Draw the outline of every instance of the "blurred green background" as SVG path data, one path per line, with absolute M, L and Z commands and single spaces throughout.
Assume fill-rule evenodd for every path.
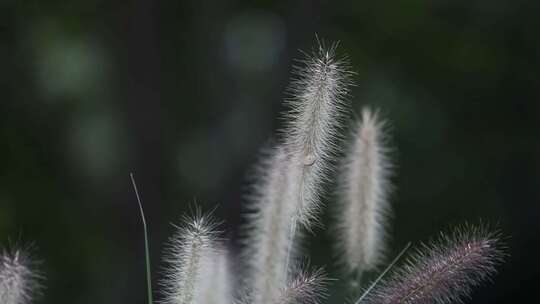
M 348 55 L 356 73 L 352 104 L 356 112 L 364 105 L 377 106 L 391 123 L 397 165 L 396 191 L 392 198 L 391 252 L 398 252 L 407 241 L 426 240 L 438 231 L 466 221 L 476 223 L 481 219 L 499 226 L 506 238 L 510 256 L 492 284 L 476 290 L 470 303 L 520 303 L 536 286 L 535 277 L 539 277 L 540 179 L 539 102 L 540 38 L 539 1 L 448 0 L 370 1 L 99 1 L 0 1 L 0 240 L 4 245 L 10 240 L 35 241 L 47 278 L 45 296 L 37 303 L 145 303 L 143 234 L 135 198 L 129 180 L 129 172 L 135 172 L 147 212 L 155 283 L 159 282 L 162 247 L 182 214 L 197 202 L 207 211 L 218 205 L 215 214 L 223 220 L 233 251 L 238 252 L 238 235 L 248 176 L 261 148 L 282 124 L 279 115 L 294 59 L 302 57 L 298 49 L 311 50 L 317 34 L 328 41 L 340 41 L 339 53 Z M 341 278 L 331 257 L 332 237 L 321 229 L 307 244 L 313 265 L 326 265 L 333 277 Z M 336 283 L 331 303 L 343 303 L 342 285 Z

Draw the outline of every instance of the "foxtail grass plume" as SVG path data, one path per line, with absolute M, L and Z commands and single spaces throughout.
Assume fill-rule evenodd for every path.
M 347 109 L 345 100 L 351 83 L 347 60 L 338 58 L 335 53 L 336 44 L 327 49 L 321 44 L 312 56 L 307 56 L 301 67 L 296 67 L 295 78 L 289 88 L 293 96 L 285 101 L 291 109 L 285 114 L 286 126 L 283 132 L 285 146 L 288 153 L 290 162 L 288 170 L 291 177 L 289 184 L 289 189 L 297 207 L 297 220 L 308 228 L 313 220 L 317 218 L 321 198 L 322 186 L 328 175 L 336 148 L 336 143 L 344 114 Z
M 196 304 L 201 303 L 200 299 L 202 292 L 202 287 L 203 275 L 216 251 L 219 249 L 218 238 L 218 233 L 216 230 L 216 224 L 210 216 L 201 215 L 199 210 L 194 217 L 184 217 L 182 226 L 178 227 L 177 232 L 171 240 L 165 260 L 167 264 L 164 284 L 165 292 L 165 298 L 164 303 L 169 304 Z
M 234 279 L 231 273 L 231 266 L 229 261 L 229 257 L 225 248 L 220 248 L 209 255 L 208 263 L 204 263 L 201 278 L 201 287 L 200 300 L 195 303 L 208 304 L 229 304 L 233 303 L 233 291 Z
M 41 286 L 40 282 L 42 278 L 40 274 L 36 272 L 35 265 L 30 256 L 27 249 L 16 249 L 9 251 L 4 249 L 0 256 L 0 303 L 5 304 L 28 304 L 41 292 Z
M 375 268 L 381 260 L 384 250 L 386 215 L 389 209 L 388 196 L 390 186 L 389 179 L 391 164 L 387 155 L 388 148 L 386 146 L 385 122 L 379 119 L 377 112 L 373 113 L 369 108 L 364 108 L 359 122 L 355 130 L 352 144 L 342 168 L 339 188 L 340 206 L 337 218 L 338 236 L 338 249 L 345 265 L 350 272 L 359 275 L 363 272 Z
M 252 198 L 255 210 L 250 215 L 250 221 L 245 230 L 247 233 L 245 257 L 249 264 L 249 274 L 245 283 L 249 287 L 247 292 L 254 303 L 260 304 L 267 303 L 275 303 L 280 296 L 282 291 L 286 286 L 288 278 L 288 260 L 294 253 L 293 237 L 290 232 L 295 210 L 294 205 L 290 204 L 286 197 L 289 184 L 288 168 L 288 160 L 287 155 L 282 147 L 277 147 L 271 151 L 259 169 L 259 182 L 255 184 L 255 192 Z
M 304 66 L 296 69 L 296 79 L 291 83 L 292 98 L 286 101 L 291 108 L 285 115 L 287 123 L 282 140 L 273 150 L 260 171 L 261 179 L 256 187 L 255 210 L 252 214 L 248 240 L 248 253 L 251 269 L 249 278 L 250 296 L 256 304 L 276 303 L 289 280 L 289 263 L 295 258 L 297 223 L 301 223 L 308 228 L 315 218 L 320 205 L 320 199 L 323 183 L 327 178 L 335 148 L 337 135 L 345 106 L 344 100 L 348 90 L 350 72 L 345 61 L 335 57 L 335 46 L 327 49 L 320 45 L 318 51 L 303 61 Z
M 320 268 L 313 271 L 301 270 L 282 292 L 280 299 L 278 300 L 276 304 L 317 304 L 321 303 L 321 300 L 325 299 L 327 295 L 327 286 L 328 280 L 324 271 Z
M 495 273 L 495 266 L 502 261 L 503 254 L 500 248 L 497 234 L 493 233 L 482 227 L 466 226 L 458 229 L 451 235 L 442 234 L 438 240 L 424 245 L 408 259 L 406 265 L 394 271 L 388 279 L 382 281 L 361 301 L 356 303 L 377 304 L 389 304 L 408 303 L 423 304 L 434 303 L 441 304 L 460 303 L 471 294 L 472 288 L 479 285 Z

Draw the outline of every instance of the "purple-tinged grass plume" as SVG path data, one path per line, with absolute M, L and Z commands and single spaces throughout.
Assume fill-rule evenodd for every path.
M 40 294 L 42 287 L 41 283 L 42 277 L 35 268 L 36 266 L 29 254 L 29 248 L 24 249 L 17 249 L 9 250 L 5 249 L 1 252 L 0 259 L 0 303 L 5 304 L 29 304 L 36 296 Z
M 169 304 L 190 304 L 201 303 L 200 299 L 202 291 L 202 277 L 211 260 L 219 246 L 218 232 L 216 230 L 216 224 L 211 217 L 202 215 L 197 211 L 195 217 L 184 217 L 182 226 L 180 226 L 170 242 L 169 248 L 165 258 L 167 264 L 164 283 L 165 295 L 164 303 Z
M 374 269 L 381 261 L 384 254 L 386 217 L 389 208 L 388 197 L 390 186 L 389 178 L 391 165 L 388 155 L 388 149 L 386 145 L 385 122 L 379 119 L 378 114 L 372 112 L 369 108 L 364 108 L 359 122 L 354 132 L 353 140 L 345 161 L 342 166 L 339 189 L 340 206 L 337 217 L 338 252 L 348 271 L 359 276 L 362 272 Z
M 375 304 L 391 304 L 406 303 L 425 304 L 432 303 L 441 304 L 460 303 L 469 296 L 473 288 L 490 278 L 496 271 L 495 267 L 502 261 L 503 255 L 497 234 L 490 231 L 483 227 L 466 226 L 456 229 L 452 235 L 441 234 L 439 239 L 423 245 L 409 258 L 404 266 L 393 271 L 388 279 L 384 279 L 358 303 Z
M 327 297 L 327 290 L 328 280 L 324 271 L 320 268 L 312 271 L 301 270 L 296 275 L 282 292 L 280 298 L 276 304 L 318 304 Z

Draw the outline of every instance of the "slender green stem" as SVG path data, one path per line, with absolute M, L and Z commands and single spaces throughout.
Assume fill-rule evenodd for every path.
M 408 249 L 411 245 L 411 242 L 408 242 L 406 245 L 400 252 L 385 269 L 369 287 L 355 303 L 355 304 L 359 304 L 369 293 L 378 283 L 384 276 L 397 262 L 403 255 Z
M 145 216 L 142 205 L 138 190 L 134 177 L 133 173 L 130 173 L 131 183 L 132 181 L 133 188 L 135 192 L 141 215 L 143 226 L 144 232 L 145 250 L 146 266 L 147 288 L 148 300 L 148 304 L 153 304 L 152 293 L 151 273 L 150 262 L 149 246 L 148 237 L 147 226 Z

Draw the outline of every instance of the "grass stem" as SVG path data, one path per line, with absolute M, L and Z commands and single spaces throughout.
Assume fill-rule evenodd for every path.
M 134 191 L 136 195 L 137 200 L 139 207 L 142 220 L 144 232 L 145 250 L 146 267 L 147 287 L 148 300 L 148 304 L 153 304 L 152 293 L 151 273 L 150 262 L 150 258 L 149 247 L 147 227 L 145 216 L 142 205 L 140 197 L 133 173 L 130 173 L 130 176 Z
M 377 278 L 366 290 L 362 295 L 355 303 L 355 304 L 359 304 L 369 293 L 377 284 L 384 276 L 397 262 L 403 255 L 408 249 L 411 245 L 411 242 L 408 242 L 406 245 L 400 252 L 393 260 Z

